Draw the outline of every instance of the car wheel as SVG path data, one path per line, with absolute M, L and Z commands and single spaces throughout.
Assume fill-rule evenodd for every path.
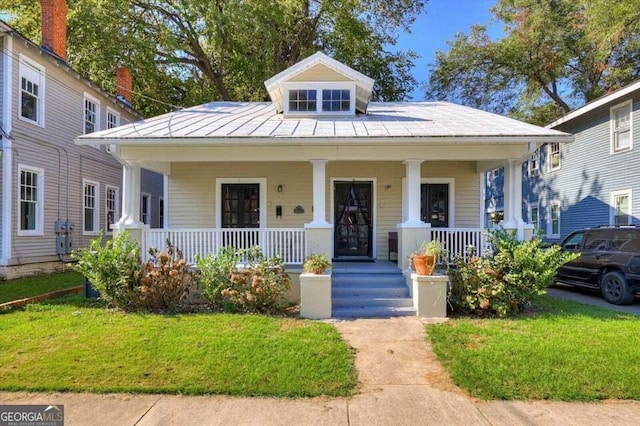
M 635 294 L 630 289 L 624 276 L 621 272 L 613 271 L 607 273 L 602 277 L 601 284 L 601 293 L 606 301 L 612 304 L 620 305 L 629 304 L 634 301 Z

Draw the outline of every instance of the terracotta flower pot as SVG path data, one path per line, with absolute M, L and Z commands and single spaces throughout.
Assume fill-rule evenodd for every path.
M 412 258 L 416 273 L 419 275 L 431 275 L 435 266 L 435 255 L 416 255 L 412 257 Z

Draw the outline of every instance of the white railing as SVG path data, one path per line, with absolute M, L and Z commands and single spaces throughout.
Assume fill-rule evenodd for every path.
M 457 255 L 462 256 L 466 261 L 468 256 L 468 247 L 472 245 L 475 249 L 475 254 L 479 256 L 484 253 L 488 246 L 486 230 L 473 228 L 431 228 L 431 239 L 440 241 L 444 249 L 448 250 L 449 258 L 452 259 Z
M 143 255 L 148 257 L 148 249 L 153 248 L 162 250 L 166 248 L 167 239 L 176 247 L 181 250 L 187 263 L 194 264 L 196 255 L 203 256 L 210 254 L 217 254 L 224 246 L 232 246 L 238 248 L 249 248 L 256 245 L 260 247 L 266 257 L 280 256 L 286 264 L 303 264 L 305 257 L 305 230 L 296 228 L 262 229 L 250 228 L 236 229 L 226 228 L 224 229 L 181 229 L 165 230 L 157 229 L 145 230 L 143 238 Z

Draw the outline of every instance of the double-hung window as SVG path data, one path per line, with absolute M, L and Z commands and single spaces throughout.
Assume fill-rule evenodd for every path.
M 631 224 L 632 217 L 631 210 L 631 190 L 624 190 L 622 191 L 616 191 L 611 193 L 611 204 L 610 225 L 627 225 Z
M 42 169 L 20 165 L 18 167 L 20 178 L 19 203 L 19 209 L 20 215 L 18 233 L 19 236 L 37 235 L 43 235 L 43 225 L 44 207 L 43 203 L 44 187 L 44 172 Z
M 85 180 L 83 182 L 83 234 L 90 235 L 97 235 L 99 226 L 98 224 L 99 212 L 99 183 Z
M 549 171 L 553 171 L 557 170 L 561 168 L 561 164 L 560 143 L 551 143 L 547 145 L 548 157 Z
M 632 149 L 632 104 L 630 100 L 626 102 L 611 108 L 610 112 L 611 120 L 611 152 L 614 153 Z
M 147 194 L 142 194 L 141 201 L 141 203 L 140 218 L 143 223 L 149 225 L 150 223 L 151 216 L 150 212 L 151 208 L 151 196 Z
M 530 207 L 530 224 L 533 225 L 535 231 L 536 229 L 536 232 L 539 228 L 539 210 L 537 205 Z
M 40 126 L 44 126 L 44 96 L 45 68 L 21 55 L 19 56 L 19 118 Z
M 549 220 L 547 226 L 547 236 L 553 238 L 560 238 L 560 217 L 561 213 L 560 204 L 556 202 L 552 202 L 549 208 L 549 216 L 548 214 Z
M 116 127 L 120 126 L 120 115 L 116 112 L 109 108 L 107 108 L 107 129 L 115 128 Z
M 100 114 L 100 105 L 97 99 L 85 94 L 84 99 L 84 133 L 87 134 L 95 132 L 99 130 Z
M 540 164 L 539 157 L 539 150 L 537 150 L 529 157 L 528 170 L 529 176 L 537 176 L 539 173 L 539 162 Z
M 118 188 L 111 186 L 107 186 L 106 191 L 106 200 L 105 204 L 106 208 L 105 225 L 105 229 L 107 233 L 111 233 L 110 225 L 115 223 L 118 218 Z

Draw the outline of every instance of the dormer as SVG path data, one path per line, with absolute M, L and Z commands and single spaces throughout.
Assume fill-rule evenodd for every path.
M 283 113 L 285 117 L 290 116 L 353 116 L 357 113 L 366 113 L 367 107 L 373 88 L 374 80 L 320 52 L 313 55 L 297 63 L 266 81 L 265 86 L 278 113 Z

